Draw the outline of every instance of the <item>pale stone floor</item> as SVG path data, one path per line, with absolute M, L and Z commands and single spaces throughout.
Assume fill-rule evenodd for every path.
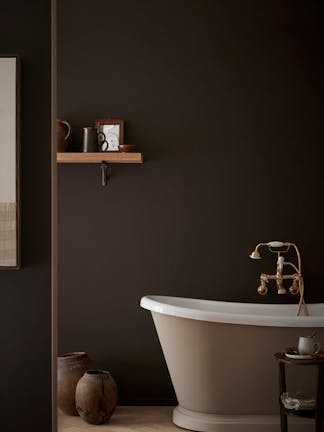
M 68 416 L 59 412 L 58 417 L 58 432 L 80 432 L 84 431 L 91 432 L 150 432 L 154 431 L 163 432 L 180 432 L 185 430 L 176 426 L 172 422 L 172 415 L 173 407 L 159 406 L 118 406 L 115 411 L 108 424 L 95 426 L 88 424 L 79 417 L 75 416 Z

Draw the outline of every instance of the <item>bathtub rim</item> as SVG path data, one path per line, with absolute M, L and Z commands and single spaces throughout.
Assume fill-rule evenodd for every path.
M 251 325 L 277 327 L 324 327 L 324 316 L 311 315 L 312 309 L 312 305 L 317 305 L 314 307 L 322 307 L 324 312 L 324 303 L 307 304 L 310 311 L 310 316 L 298 316 L 292 315 L 288 316 L 282 315 L 267 315 L 261 314 L 262 310 L 270 309 L 274 307 L 287 311 L 295 313 L 297 306 L 296 304 L 269 304 L 255 303 L 233 302 L 198 299 L 172 296 L 150 295 L 146 295 L 141 298 L 140 305 L 141 307 L 150 311 L 172 316 L 202 321 L 230 324 Z M 195 302 L 210 304 L 217 306 L 233 306 L 239 309 L 252 308 L 259 312 L 254 314 L 246 313 L 224 312 L 196 309 L 194 307 Z M 180 300 L 184 300 L 188 303 L 192 302 L 192 307 L 187 307 L 171 304 L 173 299 Z

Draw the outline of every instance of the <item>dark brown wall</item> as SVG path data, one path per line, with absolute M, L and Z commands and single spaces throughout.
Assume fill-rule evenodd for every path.
M 173 393 L 149 313 L 139 308 L 140 297 L 150 293 L 181 296 L 258 302 L 288 301 L 273 294 L 261 299 L 256 292 L 259 273 L 274 269 L 275 257 L 256 263 L 247 257 L 258 241 L 277 239 L 295 241 L 302 250 L 307 301 L 324 301 L 322 280 L 323 240 L 323 58 L 320 2 L 176 0 L 102 0 L 86 1 L 59 1 L 58 93 L 60 117 L 71 122 L 75 130 L 72 148 L 80 146 L 80 127 L 94 124 L 95 119 L 111 117 L 126 119 L 128 142 L 136 144 L 145 157 L 144 166 L 113 166 L 111 182 L 107 188 L 100 187 L 99 166 L 67 165 L 59 167 L 59 344 L 61 352 L 84 349 L 89 352 L 99 366 L 110 369 L 118 381 L 122 402 L 155 403 L 172 402 Z
M 0 362 L 1 378 L 0 401 L 0 430 L 4 432 L 28 431 L 49 431 L 51 422 L 50 412 L 51 408 L 51 362 L 50 299 L 51 285 L 50 200 L 50 170 L 51 134 L 50 130 L 51 114 L 51 66 L 50 62 L 51 50 L 51 1 L 35 0 L 28 2 L 21 0 L 12 0 L 1 5 L 0 22 L 0 54 L 20 54 L 22 63 L 22 256 L 22 268 L 18 271 L 0 270 L 0 345 L 1 349 Z

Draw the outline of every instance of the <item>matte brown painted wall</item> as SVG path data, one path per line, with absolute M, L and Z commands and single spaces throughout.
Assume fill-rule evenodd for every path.
M 255 264 L 247 257 L 257 242 L 278 239 L 295 241 L 302 250 L 307 301 L 324 301 L 324 292 L 321 278 L 323 254 L 323 58 L 320 2 L 285 1 L 133 0 L 101 0 L 87 1 L 59 1 L 58 81 L 59 117 L 72 123 L 74 130 L 72 149 L 80 149 L 80 131 L 82 126 L 93 125 L 96 118 L 125 118 L 127 142 L 136 144 L 145 157 L 144 166 L 113 166 L 110 184 L 105 189 L 100 186 L 99 166 L 89 165 L 67 165 L 59 167 L 59 345 L 61 352 L 83 349 L 89 352 L 98 365 L 111 370 L 119 385 L 121 403 L 173 403 L 174 395 L 149 313 L 138 306 L 141 296 L 152 293 L 170 295 L 256 302 L 298 300 L 278 298 L 274 293 L 260 299 L 256 292 L 259 273 L 274 270 L 275 256 Z
M 12 0 L 1 5 L 0 22 L 0 54 L 20 54 L 22 64 L 22 254 L 22 268 L 17 271 L 0 270 L 0 365 L 1 375 L 0 398 L 0 432 L 23 432 L 50 431 L 51 425 L 51 318 L 50 314 L 51 284 L 51 216 L 50 209 L 51 187 L 50 177 L 51 131 L 51 2 L 47 0 Z

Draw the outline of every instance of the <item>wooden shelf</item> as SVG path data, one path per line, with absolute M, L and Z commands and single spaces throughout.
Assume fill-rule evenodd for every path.
M 57 153 L 57 163 L 100 163 L 103 161 L 109 163 L 143 163 L 143 157 L 141 153 L 129 152 L 130 153 L 116 152 L 106 152 L 86 153 L 80 152 L 76 153 L 68 152 L 63 153 Z

